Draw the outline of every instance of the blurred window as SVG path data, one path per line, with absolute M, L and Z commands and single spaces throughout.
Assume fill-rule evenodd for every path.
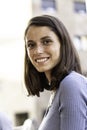
M 41 7 L 43 11 L 52 12 L 56 11 L 56 1 L 54 0 L 41 0 Z
M 84 72 L 83 73 L 87 78 L 87 71 L 86 71 Z
M 87 51 L 87 36 L 85 35 L 81 35 L 83 36 L 74 36 L 74 41 L 75 47 L 78 49 L 76 50 L 80 50 Z
M 77 13 L 86 13 L 86 2 L 82 1 L 74 1 L 74 11 Z
M 20 126 L 23 125 L 24 121 L 28 118 L 29 118 L 29 116 L 27 112 L 23 113 L 16 113 L 15 116 L 15 120 L 16 126 Z

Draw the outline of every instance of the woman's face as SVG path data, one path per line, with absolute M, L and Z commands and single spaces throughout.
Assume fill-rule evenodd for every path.
M 54 32 L 53 31 L 52 32 L 50 28 L 46 26 L 42 27 L 41 26 L 39 27 L 35 26 L 31 26 L 28 30 L 26 37 L 26 44 L 28 56 L 30 60 L 33 65 L 37 70 L 37 71 L 41 72 L 50 73 L 52 69 L 56 66 L 59 60 L 60 54 L 60 43 L 58 38 Z

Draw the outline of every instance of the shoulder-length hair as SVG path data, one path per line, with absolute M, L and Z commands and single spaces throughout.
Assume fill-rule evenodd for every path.
M 29 27 L 34 25 L 35 26 L 46 26 L 50 28 L 57 36 L 60 41 L 61 46 L 60 51 L 60 60 L 56 66 L 52 69 L 51 78 L 51 85 L 49 86 L 46 78 L 44 73 L 42 73 L 38 72 L 32 64 L 28 56 L 27 51 L 26 44 L 25 45 L 25 53 L 24 70 L 24 79 L 25 85 L 30 96 L 31 95 L 35 95 L 40 96 L 40 92 L 44 91 L 44 89 L 51 90 L 57 89 L 58 88 L 60 83 L 62 79 L 72 71 L 75 71 L 79 73 L 82 73 L 79 59 L 77 52 L 72 42 L 68 32 L 63 23 L 57 18 L 53 16 L 47 15 L 43 15 L 41 16 L 37 16 L 32 18 L 29 22 L 27 27 L 25 31 L 24 37 L 25 43 L 26 43 L 26 37 Z

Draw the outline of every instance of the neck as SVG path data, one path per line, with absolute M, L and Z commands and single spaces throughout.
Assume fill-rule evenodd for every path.
M 49 71 L 45 72 L 46 77 L 50 86 L 51 83 L 51 73 L 52 72 Z

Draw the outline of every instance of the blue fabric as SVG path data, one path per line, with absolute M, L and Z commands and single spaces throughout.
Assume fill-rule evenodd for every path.
M 12 130 L 12 123 L 8 117 L 5 113 L 0 112 L 0 130 Z
M 78 73 L 73 71 L 61 81 L 60 85 L 58 90 L 57 90 L 52 103 L 50 108 L 49 109 L 47 114 L 44 118 L 39 128 L 39 130 L 87 130 L 87 78 L 86 78 L 82 75 L 78 74 Z

